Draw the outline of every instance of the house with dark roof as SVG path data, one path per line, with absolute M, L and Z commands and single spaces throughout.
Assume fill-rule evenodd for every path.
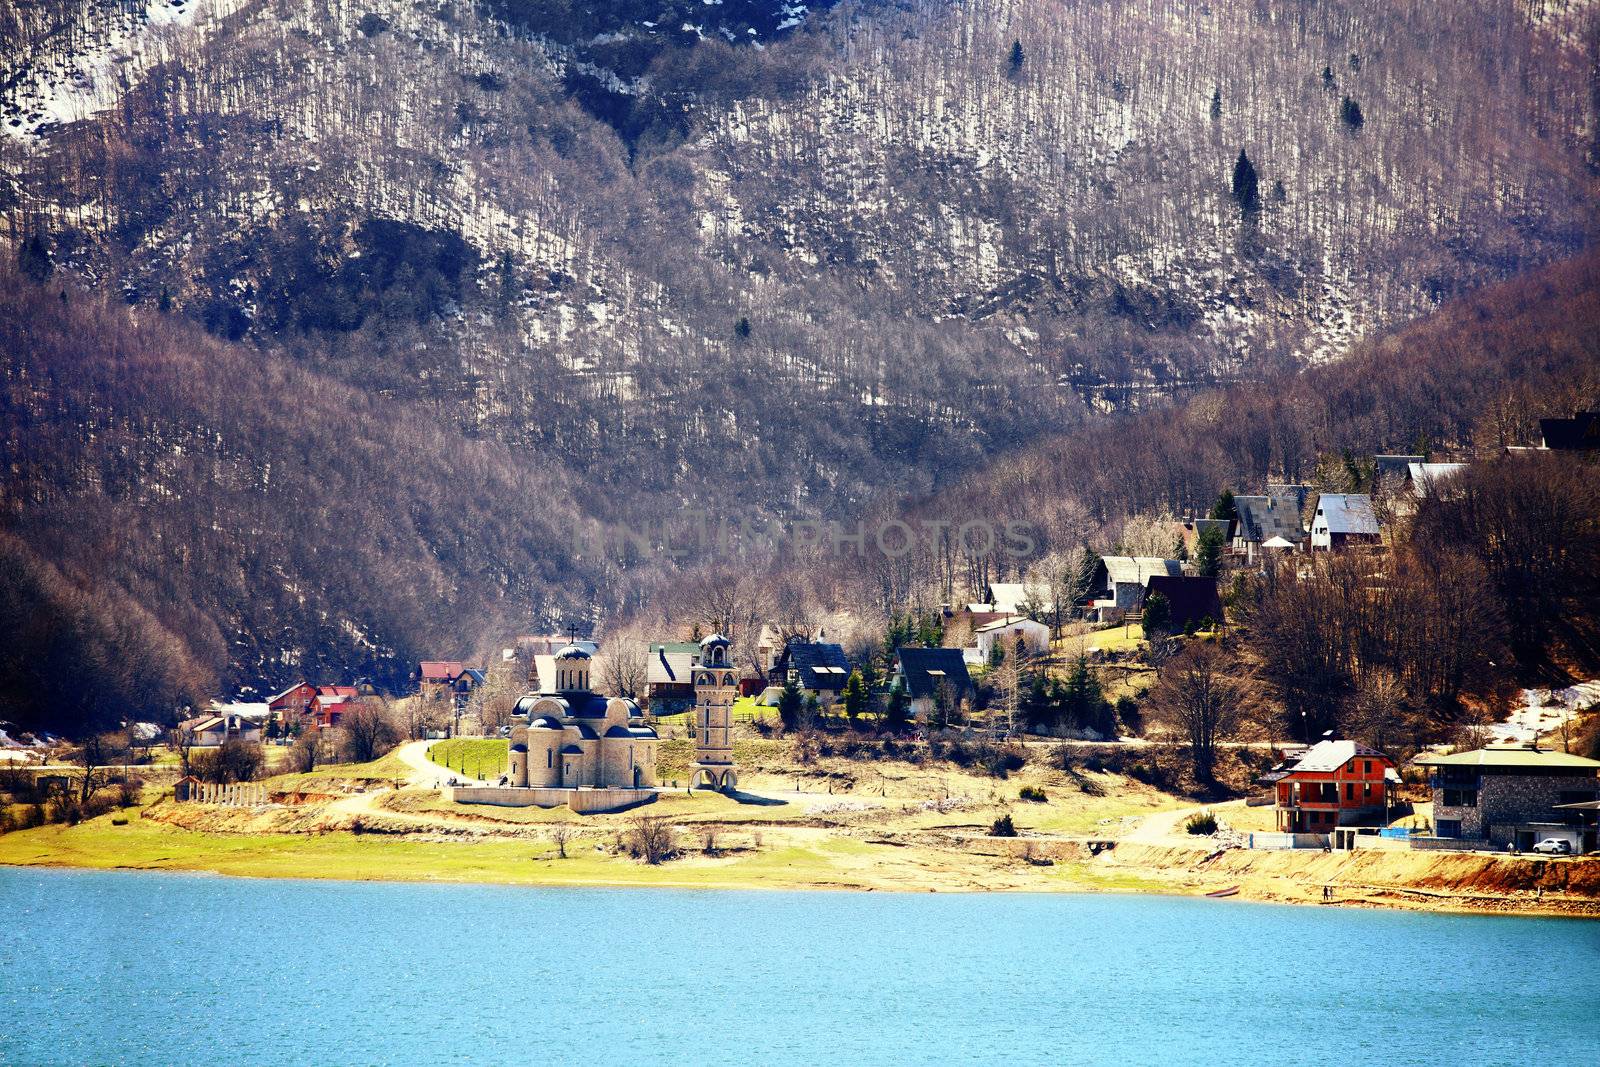
M 1484 847 L 1531 849 L 1537 842 L 1552 838 L 1567 841 L 1574 852 L 1588 852 L 1596 848 L 1595 813 L 1600 792 L 1600 761 L 1527 743 L 1489 745 L 1481 749 L 1445 755 L 1423 754 L 1412 762 L 1429 770 L 1433 799 L 1434 831 L 1438 838 L 1460 841 L 1463 848 Z
M 834 643 L 814 643 L 796 640 L 789 641 L 779 657 L 770 677 L 771 685 L 782 686 L 792 679 L 805 695 L 815 697 L 825 706 L 838 700 L 851 671 L 841 645 Z
M 1312 746 L 1299 756 L 1280 763 L 1257 781 L 1274 789 L 1276 824 L 1279 832 L 1329 834 L 1335 827 L 1382 822 L 1386 812 L 1392 807 L 1400 779 L 1392 759 L 1381 752 L 1350 740 L 1329 739 Z
M 1157 575 L 1177 576 L 1183 573 L 1180 561 L 1158 557 L 1103 556 L 1098 562 L 1090 586 L 1094 593 L 1088 605 L 1100 622 L 1116 621 L 1129 612 L 1141 610 L 1149 581 Z
M 1336 551 L 1360 544 L 1377 544 L 1380 540 L 1380 525 L 1370 496 L 1366 494 L 1336 494 L 1324 493 L 1317 498 L 1311 526 L 1310 546 L 1313 551 L 1320 550 Z
M 971 700 L 975 692 L 961 650 L 950 648 L 922 648 L 902 647 L 896 651 L 894 680 L 909 696 L 912 715 L 923 722 L 942 699 L 947 708 L 953 710 L 964 700 Z
M 649 651 L 646 684 L 647 700 L 653 714 L 660 715 L 680 710 L 694 701 L 693 669 L 698 662 L 700 651 L 699 642 L 652 642 Z
M 1168 602 L 1170 617 L 1169 628 L 1176 632 L 1186 631 L 1192 626 L 1198 629 L 1209 623 L 1223 623 L 1224 616 L 1216 579 L 1198 576 L 1162 574 L 1151 577 L 1146 588 L 1146 600 L 1151 594 L 1160 593 Z
M 1600 411 L 1579 411 L 1571 418 L 1546 418 L 1540 420 L 1542 440 L 1541 447 L 1550 450 L 1575 451 L 1589 451 L 1600 450 Z
M 1237 551 L 1244 553 L 1248 561 L 1253 563 L 1259 550 L 1267 543 L 1277 538 L 1297 547 L 1308 538 L 1302 524 L 1302 497 L 1298 493 L 1281 496 L 1265 495 L 1241 495 L 1233 497 L 1237 518 L 1233 526 L 1232 547 Z

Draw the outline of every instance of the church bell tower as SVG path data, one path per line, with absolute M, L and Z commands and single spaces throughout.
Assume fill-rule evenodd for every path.
M 731 792 L 737 788 L 731 737 L 732 707 L 737 691 L 737 676 L 730 660 L 728 639 L 719 634 L 713 634 L 700 642 L 700 661 L 693 671 L 695 695 L 694 721 L 696 729 L 696 757 L 690 781 L 690 789 L 703 786 L 722 792 Z

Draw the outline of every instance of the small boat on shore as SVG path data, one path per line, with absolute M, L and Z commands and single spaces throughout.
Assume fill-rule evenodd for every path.
M 1238 886 L 1234 886 L 1210 892 L 1204 895 L 1208 898 L 1217 899 L 1231 897 L 1237 895 L 1240 891 Z

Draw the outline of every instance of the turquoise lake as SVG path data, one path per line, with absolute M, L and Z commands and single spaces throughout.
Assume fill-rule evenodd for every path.
M 169 874 L 0 869 L 0 1062 L 22 1064 L 1083 1064 L 1373 1064 L 1593 1066 L 1600 1063 L 1600 923 L 1271 906 L 1152 896 L 883 894 L 570 889 L 248 880 Z

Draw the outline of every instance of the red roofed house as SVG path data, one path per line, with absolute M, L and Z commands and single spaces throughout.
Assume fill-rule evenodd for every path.
M 316 695 L 308 712 L 310 719 L 310 724 L 319 729 L 325 729 L 338 724 L 344 712 L 352 706 L 358 695 L 358 690 L 351 686 L 318 686 L 316 690 Z
M 1281 832 L 1328 834 L 1336 827 L 1381 819 L 1394 800 L 1394 792 L 1400 780 L 1392 759 L 1380 752 L 1349 740 L 1323 740 L 1296 758 L 1284 761 L 1259 780 L 1275 789 L 1276 828 Z
M 463 672 L 465 666 L 459 661 L 423 661 L 419 664 L 418 677 L 421 695 L 424 700 L 432 700 L 452 691 L 456 681 Z

